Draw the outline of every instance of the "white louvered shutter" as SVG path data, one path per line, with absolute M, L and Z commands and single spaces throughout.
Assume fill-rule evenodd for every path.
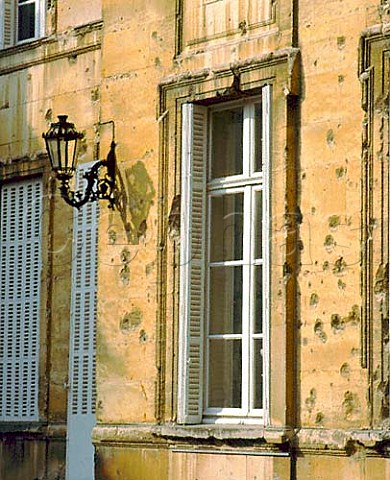
M 15 4 L 14 0 L 0 0 L 1 12 L 0 19 L 1 17 L 0 36 L 0 48 L 6 48 L 12 46 L 14 42 L 15 15 L 14 4 Z
M 80 414 L 95 413 L 95 367 L 97 280 L 97 231 L 99 211 L 98 202 L 90 202 L 74 212 L 72 287 L 71 320 L 71 348 L 73 359 L 71 367 L 72 371 L 71 384 L 71 408 L 73 414 Z M 86 168 L 79 167 L 79 178 Z
M 206 195 L 205 188 L 206 157 L 207 141 L 207 108 L 192 104 L 184 104 L 182 108 L 182 176 L 181 207 L 180 268 L 180 309 L 179 360 L 179 382 L 178 423 L 200 423 L 202 418 L 203 376 L 203 348 L 204 286 L 205 214 Z
M 1 266 L 0 291 L 0 421 L 37 421 L 39 417 L 38 406 L 39 362 L 40 300 L 41 265 L 41 226 L 42 204 L 42 182 L 38 179 L 3 185 L 1 192 L 1 217 L 0 260 Z
M 93 446 L 91 440 L 91 431 L 95 423 L 96 384 L 95 379 L 96 347 L 97 284 L 98 225 L 99 211 L 98 201 L 86 204 L 78 210 L 74 209 L 72 268 L 71 320 L 70 337 L 70 362 L 69 367 L 70 389 L 68 403 L 67 469 L 66 476 L 67 480 L 91 480 L 93 476 Z M 77 187 L 82 190 L 82 175 L 91 164 L 80 166 L 78 170 Z

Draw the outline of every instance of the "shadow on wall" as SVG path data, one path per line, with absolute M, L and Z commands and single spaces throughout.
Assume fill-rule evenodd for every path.
M 141 239 L 145 237 L 147 229 L 147 220 L 151 207 L 154 203 L 155 191 L 152 181 L 142 161 L 139 161 L 131 167 L 124 170 L 124 177 L 117 167 L 116 171 L 117 189 L 116 207 L 119 211 L 128 243 L 132 245 L 138 245 Z

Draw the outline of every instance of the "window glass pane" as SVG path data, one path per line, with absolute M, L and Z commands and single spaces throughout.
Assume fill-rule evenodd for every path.
M 217 261 L 238 260 L 242 259 L 242 253 L 243 213 L 243 193 L 234 194 L 219 196 L 215 196 L 211 197 L 211 228 L 210 261 Z
M 255 317 L 254 324 L 254 333 L 263 333 L 263 277 L 262 279 L 263 270 L 262 266 L 254 266 L 254 278 L 255 286 L 254 284 L 255 289 L 254 296 L 255 306 L 254 319 Z
M 263 220 L 262 215 L 262 191 L 255 191 L 255 219 L 254 223 L 255 233 L 254 237 L 255 245 L 255 259 L 262 259 L 263 256 L 262 251 L 262 227 L 263 229 L 262 220 Z
M 211 339 L 209 345 L 209 386 L 208 390 L 209 394 L 208 403 L 208 407 L 221 408 L 241 408 L 242 358 L 241 340 Z
M 242 266 L 222 266 L 220 267 L 211 267 L 210 271 L 209 308 L 210 306 L 209 330 L 210 334 L 237 333 L 242 333 Z
M 226 176 L 241 174 L 243 161 L 242 157 L 243 145 L 243 107 L 239 107 L 212 113 L 212 143 L 211 174 L 211 178 L 227 177 Z
M 29 3 L 31 4 L 20 5 L 18 8 L 18 41 L 29 39 L 35 37 L 35 3 Z
M 262 143 L 263 139 L 262 118 L 262 103 L 255 103 L 255 115 L 254 136 L 255 148 L 254 171 L 262 171 Z
M 253 408 L 259 409 L 263 408 L 263 345 L 263 339 L 254 339 L 254 377 L 253 381 L 254 385 L 253 394 Z

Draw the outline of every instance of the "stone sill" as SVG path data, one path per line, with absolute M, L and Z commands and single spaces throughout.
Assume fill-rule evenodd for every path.
M 244 425 L 195 425 L 187 426 L 171 424 L 158 425 L 154 424 L 134 424 L 132 425 L 99 425 L 94 428 L 92 436 L 94 443 L 140 443 L 167 444 L 190 441 L 196 441 L 204 443 L 208 440 L 211 444 L 214 441 L 244 441 L 252 443 L 261 443 L 280 445 L 286 443 L 291 436 L 293 432 L 288 429 L 266 428 L 260 426 Z
M 237 446 L 241 444 L 243 448 L 254 447 L 258 448 L 273 449 L 277 452 L 288 450 L 290 445 L 302 451 L 314 451 L 325 450 L 329 452 L 339 452 L 344 454 L 350 450 L 353 445 L 369 449 L 386 451 L 390 450 L 390 430 L 369 429 L 351 430 L 316 428 L 310 428 L 292 429 L 287 427 L 276 428 L 248 425 L 197 425 L 187 426 L 171 424 L 160 425 L 152 424 L 133 424 L 131 425 L 99 425 L 94 428 L 92 436 L 94 444 L 147 444 L 171 448 L 188 444 L 192 446 L 200 445 L 212 447 L 216 443 L 223 443 Z
M 53 424 L 49 424 L 42 422 L 0 422 L 0 438 L 10 436 L 17 437 L 24 440 L 40 440 L 48 438 L 66 438 L 67 427 L 65 423 Z
M 357 443 L 366 448 L 376 448 L 380 444 L 386 443 L 390 442 L 390 430 L 386 429 L 382 430 L 376 429 L 346 430 L 341 429 L 309 428 L 303 428 L 297 431 L 296 436 L 298 440 L 298 444 L 300 449 L 310 448 L 311 449 L 323 448 L 344 450 L 347 449 L 349 444 L 353 443 Z

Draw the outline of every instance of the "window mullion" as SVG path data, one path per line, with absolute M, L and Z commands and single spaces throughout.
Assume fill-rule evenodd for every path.
M 243 320 L 242 331 L 242 408 L 244 413 L 247 414 L 249 410 L 250 400 L 250 349 L 250 327 L 251 323 L 250 319 L 251 315 L 250 299 L 251 283 L 251 211 L 252 204 L 251 195 L 251 186 L 246 186 L 244 192 L 244 211 L 243 234 L 243 263 L 242 308 L 242 316 Z

